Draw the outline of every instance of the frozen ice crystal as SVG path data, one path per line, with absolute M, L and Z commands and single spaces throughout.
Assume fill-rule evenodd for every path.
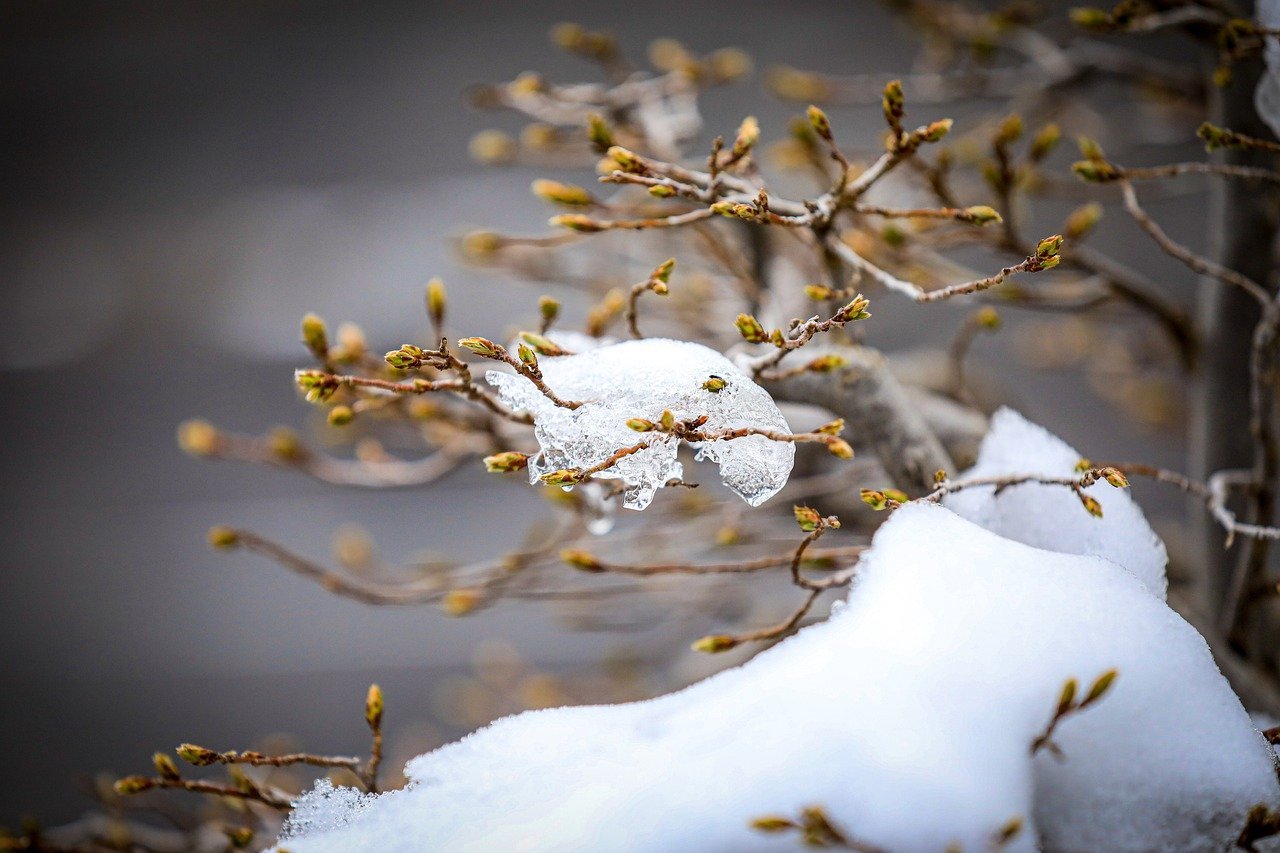
M 640 511 L 648 506 L 657 490 L 673 479 L 683 478 L 683 466 L 677 459 L 679 438 L 658 432 L 639 433 L 626 426 L 627 419 L 640 418 L 657 421 L 667 409 L 679 420 L 707 415 L 704 431 L 751 427 L 789 433 L 789 427 L 770 395 L 719 353 L 699 344 L 663 339 L 644 339 L 609 345 L 568 356 L 540 358 L 545 383 L 562 399 L 583 402 L 577 410 L 556 406 L 524 377 L 494 369 L 486 377 L 508 407 L 532 413 L 540 452 L 529 460 L 530 481 L 558 469 L 586 468 L 599 464 L 618 450 L 645 441 L 649 445 L 596 475 L 596 479 L 620 479 L 625 484 L 623 506 Z M 794 445 L 758 436 L 701 442 L 696 459 L 717 462 L 723 482 L 752 506 L 758 506 L 782 488 L 793 466 Z M 706 390 L 703 386 L 714 375 L 725 382 L 719 391 Z

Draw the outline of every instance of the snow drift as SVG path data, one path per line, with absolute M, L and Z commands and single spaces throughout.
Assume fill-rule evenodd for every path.
M 738 850 L 790 848 L 797 839 L 754 831 L 750 820 L 819 805 L 848 836 L 886 850 L 986 849 L 1011 818 L 1024 820 L 1008 849 L 1219 850 L 1236 837 L 1252 804 L 1280 805 L 1274 755 L 1220 674 L 1203 639 L 1162 601 L 1163 581 L 1145 524 L 1116 525 L 1081 545 L 1073 525 L 1101 524 L 1078 506 L 1059 506 L 1052 493 L 1026 489 L 957 508 L 997 530 L 993 532 L 940 505 L 909 504 L 895 511 L 877 533 L 847 600 L 831 617 L 739 666 L 672 695 L 632 704 L 547 710 L 516 715 L 409 763 L 407 789 L 371 797 L 321 784 L 299 802 L 282 840 L 291 851 L 402 850 Z M 999 415 L 979 466 L 1065 460 L 1069 448 L 1010 413 Z M 1063 721 L 1054 736 L 1063 760 L 1030 746 L 1050 721 L 1064 682 L 1073 677 L 1085 685 L 1113 667 L 1120 675 L 1101 702 Z M 1025 515 L 1004 505 L 1015 498 L 1027 506 Z M 1124 516 L 1106 495 L 1106 514 Z

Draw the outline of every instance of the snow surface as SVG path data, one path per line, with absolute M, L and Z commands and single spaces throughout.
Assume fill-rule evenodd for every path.
M 529 460 L 530 481 L 536 483 L 541 475 L 561 469 L 594 467 L 619 449 L 647 440 L 650 446 L 594 476 L 598 479 L 621 479 L 625 485 L 623 506 L 643 510 L 667 481 L 683 477 L 683 465 L 676 459 L 680 439 L 656 432 L 639 433 L 626 426 L 627 419 L 640 418 L 656 421 L 669 409 L 678 420 L 707 415 L 704 431 L 752 427 L 791 432 L 772 397 L 722 355 L 700 344 L 662 339 L 645 339 L 607 345 L 569 356 L 539 358 L 544 381 L 561 398 L 585 403 L 574 411 L 554 404 L 528 380 L 512 373 L 489 371 L 485 378 L 498 389 L 501 400 L 513 409 L 532 412 L 540 452 Z M 794 461 L 794 445 L 757 436 L 701 443 L 696 459 L 717 462 L 723 482 L 752 506 L 761 504 L 785 485 Z M 706 391 L 702 386 L 713 375 L 727 382 L 720 392 Z
M 986 530 L 941 506 L 913 503 L 896 510 L 877 532 L 848 600 L 832 617 L 736 667 L 674 694 L 632 704 L 554 709 L 511 716 L 408 764 L 409 787 L 344 806 L 327 787 L 303 798 L 281 841 L 290 851 L 421 850 L 719 850 L 794 849 L 796 837 L 761 834 L 748 826 L 751 819 L 821 805 L 836 824 L 857 840 L 895 851 L 988 848 L 998 829 L 1017 816 L 1026 822 L 1008 850 L 1221 850 L 1238 834 L 1249 806 L 1280 806 L 1275 757 L 1218 671 L 1203 639 L 1130 571 L 1102 557 L 1041 550 Z M 1066 678 L 1086 686 L 1111 667 L 1120 675 L 1097 705 L 1064 719 L 1054 737 L 1066 759 L 1029 749 L 1049 721 Z M 1145 528 L 1130 542 L 1110 542 L 1112 555 L 1145 555 Z M 1045 496 L 1028 490 L 1022 499 L 1035 503 Z
M 1163 600 L 1167 591 L 1166 568 L 1168 557 L 1164 544 L 1150 526 L 1128 490 L 1100 482 L 1084 490 L 1100 502 L 1104 516 L 1100 519 L 1086 513 L 1073 491 L 1056 485 L 1025 484 L 1004 489 L 996 496 L 994 487 L 970 488 L 945 497 L 944 504 L 959 515 L 1002 536 L 1040 548 L 1072 554 L 1098 555 L 1127 568 L 1154 594 Z M 1071 476 L 1082 455 L 1053 434 L 1004 407 L 994 414 L 975 465 L 958 476 L 958 480 L 1017 474 Z

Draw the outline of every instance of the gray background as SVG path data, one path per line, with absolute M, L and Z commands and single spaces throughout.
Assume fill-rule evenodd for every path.
M 483 170 L 468 161 L 466 139 L 483 126 L 519 128 L 513 117 L 472 113 L 460 93 L 468 85 L 536 68 L 563 82 L 592 76 L 594 69 L 550 50 L 545 31 L 560 19 L 614 28 L 637 58 L 650 38 L 675 34 L 700 51 L 733 44 L 752 52 L 759 69 L 781 61 L 830 71 L 891 73 L 908 68 L 914 48 L 880 5 L 867 2 L 647 2 L 640 4 L 379 2 L 66 2 L 22 0 L 0 8 L 0 212 L 0 385 L 4 430 L 0 446 L 0 669 L 5 681 L 0 717 L 6 760 L 0 783 L 0 825 L 28 812 L 59 821 L 85 808 L 74 780 L 98 770 L 143 772 L 150 750 L 188 740 L 228 749 L 272 731 L 291 730 L 308 746 L 338 751 L 364 749 L 358 706 L 370 680 L 387 690 L 392 738 L 428 715 L 432 686 L 468 661 L 478 639 L 501 636 L 548 665 L 589 664 L 606 648 L 638 640 L 564 633 L 537 607 L 504 606 L 472 620 L 447 620 L 431 609 L 384 610 L 340 600 L 249 555 L 210 553 L 203 532 L 215 521 L 247 525 L 323 558 L 334 526 L 354 519 L 370 529 L 390 559 L 425 551 L 480 555 L 497 552 L 513 535 L 502 519 L 534 520 L 543 509 L 527 492 L 462 471 L 427 489 L 390 495 L 337 490 L 291 474 L 188 460 L 173 443 L 175 425 L 196 414 L 246 432 L 307 419 L 291 388 L 299 316 L 309 310 L 363 324 L 376 350 L 422 335 L 421 286 L 434 273 L 449 282 L 457 328 L 496 335 L 514 307 L 527 312 L 541 289 L 465 268 L 452 257 L 445 239 L 479 224 L 538 232 L 548 212 L 524 190 L 537 170 Z M 1099 458 L 1134 456 L 1180 467 L 1180 434 L 1146 435 L 1096 408 L 1079 377 L 1064 372 L 1011 383 L 1025 411 Z M 796 109 L 762 93 L 758 76 L 705 99 L 709 131 L 729 133 L 749 111 L 776 137 Z M 873 336 L 888 349 L 947 339 L 958 314 L 883 301 Z M 1123 250 L 1173 293 L 1189 294 L 1190 277 L 1142 243 L 1117 215 L 1097 238 L 1100 246 Z M 1199 184 L 1152 206 L 1179 239 L 1198 242 Z M 1001 382 L 1022 374 L 998 341 L 982 342 L 978 354 L 986 376 Z M 877 110 L 841 110 L 832 115 L 868 143 L 880 130 Z M 646 642 L 655 655 L 685 645 L 688 633 Z M 1152 163 L 1196 152 L 1186 145 L 1146 153 Z M 1152 505 L 1176 511 L 1178 501 L 1146 491 Z

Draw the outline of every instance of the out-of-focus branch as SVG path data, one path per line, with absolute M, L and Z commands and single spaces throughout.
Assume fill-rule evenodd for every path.
M 932 488 L 936 470 L 953 470 L 952 461 L 901 385 L 889 370 L 883 356 L 873 349 L 859 346 L 825 346 L 818 349 L 818 355 L 830 353 L 843 359 L 844 367 L 830 373 L 802 373 L 763 382 L 764 386 L 776 400 L 817 405 L 844 419 L 850 433 L 860 445 L 870 448 L 894 482 L 904 488 L 922 490 Z

